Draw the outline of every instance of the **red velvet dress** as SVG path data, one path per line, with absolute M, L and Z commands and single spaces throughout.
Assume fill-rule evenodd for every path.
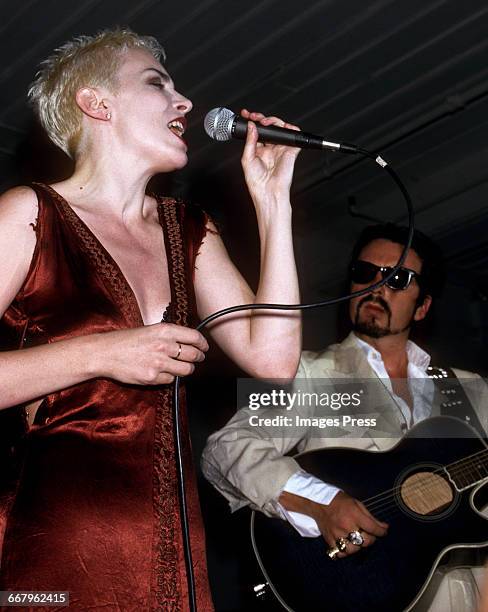
M 1 590 L 70 591 L 70 609 L 116 611 L 176 611 L 189 609 L 176 484 L 172 412 L 172 386 L 154 388 L 123 384 L 100 377 L 49 395 L 41 404 L 27 436 L 20 476 L 10 494 L 1 496 L 5 526 L 0 581 Z M 62 197 L 47 186 L 35 184 L 40 206 L 36 228 L 37 245 L 25 283 L 1 321 L 0 340 L 9 335 L 29 347 L 81 335 L 140 326 L 144 323 L 134 294 L 114 260 Z M 165 320 L 187 326 L 195 309 L 192 282 L 195 256 L 205 233 L 205 215 L 175 200 L 164 198 L 159 201 L 159 216 L 165 242 L 172 296 Z M 213 610 L 206 572 L 205 546 L 187 429 L 184 433 L 187 484 L 193 558 L 199 611 Z

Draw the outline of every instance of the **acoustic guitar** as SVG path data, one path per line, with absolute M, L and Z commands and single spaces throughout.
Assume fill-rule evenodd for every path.
M 449 551 L 458 548 L 478 548 L 488 546 L 488 523 L 480 511 L 488 502 L 488 445 L 469 425 L 459 419 L 450 417 L 435 417 L 415 425 L 391 450 L 380 452 L 334 448 L 307 452 L 297 456 L 297 461 L 304 470 L 327 482 L 337 486 L 364 503 L 374 516 L 389 523 L 388 535 L 376 540 L 375 544 L 345 558 L 332 560 L 326 555 L 327 545 L 322 537 L 306 538 L 299 535 L 286 521 L 267 517 L 261 513 L 251 513 L 251 539 L 259 565 L 273 593 L 285 609 L 297 612 L 396 612 L 412 609 L 425 590 L 436 568 Z

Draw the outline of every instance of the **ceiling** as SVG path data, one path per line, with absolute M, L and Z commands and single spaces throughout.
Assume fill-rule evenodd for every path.
M 488 335 L 488 245 L 485 238 L 488 225 L 488 4 L 485 0 L 301 0 L 264 0 L 245 3 L 235 0 L 116 0 L 23 0 L 2 0 L 0 7 L 0 43 L 3 60 L 0 75 L 0 184 L 3 188 L 33 178 L 54 180 L 68 171 L 69 165 L 39 134 L 24 95 L 40 61 L 56 46 L 75 35 L 124 24 L 139 32 L 156 36 L 165 46 L 168 56 L 167 67 L 180 91 L 194 102 L 187 133 L 191 162 L 167 187 L 206 206 L 222 224 L 223 234 L 234 257 L 242 262 L 252 283 L 257 267 L 256 231 L 239 168 L 240 142 L 214 143 L 203 132 L 203 117 L 212 107 L 249 108 L 280 116 L 328 139 L 351 142 L 381 153 L 404 180 L 414 200 L 417 226 L 440 242 L 448 258 L 450 290 L 444 314 L 451 335 L 453 321 L 468 346 L 464 362 L 483 357 Z M 315 299 L 336 293 L 343 284 L 345 263 L 352 241 L 368 219 L 405 221 L 404 204 L 390 178 L 374 162 L 340 154 L 304 151 L 299 158 L 294 187 L 295 234 L 304 299 Z M 331 321 L 331 314 L 312 315 L 310 331 Z M 312 345 L 317 333 L 309 333 Z

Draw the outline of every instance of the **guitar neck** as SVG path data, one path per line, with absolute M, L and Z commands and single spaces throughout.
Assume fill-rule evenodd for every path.
M 474 486 L 487 478 L 488 478 L 488 448 L 473 454 L 444 467 L 451 481 L 458 491 L 464 490 Z

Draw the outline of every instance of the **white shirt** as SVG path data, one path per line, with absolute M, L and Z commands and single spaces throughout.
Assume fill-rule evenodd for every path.
M 380 353 L 373 346 L 355 336 L 354 337 L 358 345 L 364 352 L 368 362 L 372 369 L 389 391 L 401 412 L 405 422 L 405 429 L 409 428 L 420 421 L 430 416 L 435 383 L 427 376 L 427 369 L 431 359 L 429 355 L 409 339 L 406 346 L 408 365 L 407 373 L 409 389 L 413 402 L 413 411 L 403 399 L 393 393 L 391 381 L 388 375 Z M 326 483 L 302 470 L 300 470 L 289 478 L 282 490 L 306 498 L 318 503 L 328 505 L 340 490 L 336 487 Z M 321 533 L 314 519 L 307 515 L 286 510 L 280 503 L 276 501 L 276 507 L 284 519 L 288 520 L 303 537 L 319 537 Z

